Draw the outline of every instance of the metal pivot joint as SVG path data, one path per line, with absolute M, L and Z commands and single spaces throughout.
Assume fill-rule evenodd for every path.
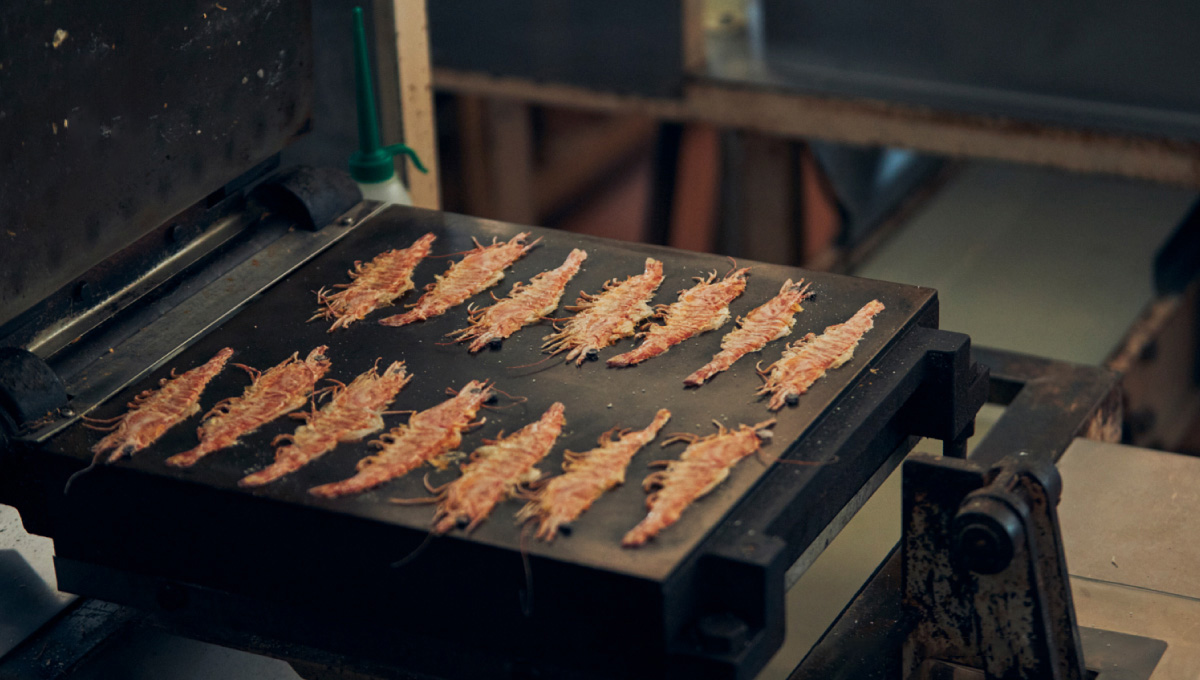
M 986 680 L 1080 680 L 1085 677 L 1079 631 L 1075 619 L 1056 511 L 1061 485 L 1054 465 L 1021 455 L 1004 459 L 990 470 L 968 461 L 917 455 L 904 464 L 903 592 L 905 605 L 917 623 L 904 644 L 904 666 L 908 679 L 955 677 L 969 669 Z

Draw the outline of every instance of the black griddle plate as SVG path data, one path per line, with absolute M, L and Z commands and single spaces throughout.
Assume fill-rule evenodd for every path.
M 545 359 L 539 350 L 549 323 L 523 329 L 507 340 L 501 350 L 469 354 L 464 344 L 444 345 L 446 333 L 466 326 L 466 303 L 430 321 L 395 329 L 374 322 L 402 308 L 387 309 L 342 330 L 327 334 L 328 322 L 305 323 L 316 308 L 314 290 L 348 281 L 346 270 L 384 250 L 407 246 L 428 230 L 437 234 L 432 256 L 469 250 L 472 236 L 486 243 L 520 233 L 514 225 L 448 216 L 412 220 L 397 209 L 345 238 L 152 375 L 90 414 L 98 419 L 120 415 L 134 394 L 152 387 L 174 367 L 181 372 L 205 361 L 226 345 L 235 349 L 234 361 L 265 370 L 290 355 L 327 343 L 333 364 L 328 377 L 347 382 L 376 363 L 404 360 L 413 379 L 394 402 L 393 410 L 429 408 L 472 379 L 493 380 L 498 388 L 529 400 L 513 408 L 483 411 L 489 422 L 464 438 L 461 450 L 470 451 L 500 431 L 511 432 L 536 418 L 555 400 L 566 404 L 567 425 L 552 454 L 538 466 L 546 475 L 561 472 L 562 450 L 584 451 L 594 447 L 598 436 L 613 427 L 645 428 L 659 408 L 671 409 L 672 419 L 662 432 L 713 433 L 714 419 L 729 427 L 763 421 L 774 416 L 754 394 L 761 381 L 753 369 L 757 360 L 768 364 L 780 356 L 784 340 L 746 357 L 699 389 L 685 389 L 682 379 L 707 362 L 733 324 L 691 340 L 631 369 L 606 368 L 604 360 L 636 345 L 624 340 L 578 368 L 557 357 L 537 367 L 511 369 Z M 774 296 L 786 279 L 803 277 L 812 283 L 813 298 L 805 303 L 789 342 L 844 320 L 873 298 L 886 305 L 848 364 L 827 374 L 794 407 L 781 410 L 768 456 L 781 455 L 870 364 L 872 358 L 934 298 L 933 290 L 745 262 L 752 267 L 746 291 L 730 308 L 736 318 Z M 645 515 L 645 494 L 640 487 L 650 461 L 678 457 L 684 443 L 662 449 L 655 443 L 637 455 L 627 473 L 627 483 L 600 499 L 575 525 L 572 535 L 551 544 L 531 543 L 532 553 L 662 580 L 767 469 L 756 460 L 738 465 L 728 480 L 686 512 L 680 522 L 641 550 L 619 549 L 620 538 Z M 730 270 L 728 259 L 529 228 L 543 243 L 512 267 L 494 291 L 501 298 L 514 284 L 561 264 L 572 248 L 586 248 L 589 257 L 569 286 L 563 304 L 571 304 L 579 291 L 597 292 L 606 280 L 641 273 L 647 255 L 664 261 L 665 279 L 653 302 L 669 303 L 698 276 Z M 388 498 L 425 496 L 421 471 L 356 497 L 324 501 L 305 492 L 308 488 L 353 476 L 356 462 L 373 451 L 364 443 L 345 444 L 301 470 L 258 491 L 243 492 L 426 530 L 433 512 L 431 507 L 402 507 L 387 503 Z M 297 421 L 283 418 L 244 438 L 242 445 L 211 454 L 190 470 L 180 471 L 164 465 L 165 457 L 195 446 L 198 415 L 173 429 L 154 446 L 117 465 L 233 490 L 241 477 L 273 461 L 272 437 L 296 429 Z M 522 504 L 514 500 L 499 505 L 490 519 L 469 538 L 517 550 L 519 531 L 511 516 Z M 230 366 L 208 386 L 200 402 L 204 411 L 217 401 L 240 394 L 249 381 L 245 373 Z M 54 440 L 54 447 L 88 458 L 87 451 L 102 435 L 77 426 Z M 415 270 L 416 289 L 401 302 L 412 303 L 422 288 L 459 257 L 427 259 Z M 453 479 L 457 473 L 433 473 L 433 484 Z M 405 415 L 386 416 L 389 427 L 405 422 Z M 470 301 L 487 305 L 491 299 L 485 292 Z M 806 460 L 803 445 L 789 455 Z
M 666 277 L 653 302 L 669 303 L 697 277 L 731 268 L 725 258 L 394 206 L 358 228 L 144 380 L 89 414 L 100 419 L 120 415 L 134 394 L 155 385 L 173 367 L 181 371 L 204 362 L 224 345 L 236 349 L 233 360 L 265 370 L 290 355 L 328 343 L 332 377 L 347 382 L 379 361 L 404 360 L 413 379 L 394 402 L 393 410 L 426 409 L 446 398 L 445 390 L 475 379 L 493 380 L 500 389 L 528 400 L 505 410 L 486 410 L 487 424 L 466 436 L 460 449 L 470 451 L 502 430 L 509 433 L 538 417 L 554 401 L 563 401 L 568 424 L 551 454 L 538 467 L 547 475 L 560 473 L 563 449 L 583 451 L 594 447 L 597 437 L 612 427 L 641 428 L 664 406 L 674 413 L 664 432 L 712 433 L 714 419 L 730 427 L 762 421 L 774 416 L 754 393 L 761 383 L 753 365 L 779 358 L 784 340 L 743 359 L 699 389 L 685 389 L 681 380 L 710 359 L 733 324 L 678 345 L 665 354 L 630 369 L 607 369 L 604 360 L 636 345 L 629 339 L 601 352 L 601 360 L 576 367 L 556 358 L 533 368 L 512 369 L 544 359 L 539 346 L 551 327 L 545 323 L 519 331 L 498 350 L 471 355 L 463 344 L 445 345 L 445 334 L 466 326 L 466 303 L 433 320 L 400 328 L 383 327 L 374 322 L 402 308 L 392 307 L 338 332 L 327 333 L 328 322 L 306 322 L 316 308 L 315 290 L 347 281 L 346 270 L 386 249 L 407 246 L 428 230 L 437 234 L 433 256 L 470 250 L 472 236 L 485 243 L 526 230 L 543 239 L 540 246 L 515 264 L 492 292 L 503 297 L 514 283 L 561 264 L 573 247 L 586 248 L 589 257 L 562 301 L 571 305 L 579 291 L 597 292 L 606 280 L 641 273 L 647 255 L 663 260 Z M 401 507 L 386 499 L 426 496 L 420 471 L 355 497 L 327 501 L 309 495 L 306 489 L 353 475 L 357 461 L 372 451 L 365 442 L 343 445 L 294 474 L 258 490 L 238 489 L 237 480 L 273 460 L 272 437 L 296 428 L 297 422 L 286 418 L 267 425 L 235 447 L 211 454 L 190 470 L 175 470 L 162 461 L 195 445 L 198 415 L 173 429 L 153 447 L 78 480 L 67 539 L 59 542 L 72 557 L 155 574 L 166 565 L 186 565 L 172 576 L 254 591 L 247 581 L 255 565 L 229 564 L 259 536 L 293 552 L 261 577 L 281 588 L 343 588 L 303 575 L 306 564 L 361 564 L 362 573 L 385 579 L 397 572 L 429 575 L 417 564 L 437 564 L 439 551 L 460 561 L 509 552 L 502 569 L 512 585 L 504 603 L 521 580 L 520 529 L 512 517 L 522 503 L 505 500 L 471 536 L 457 532 L 431 542 L 409 568 L 388 572 L 385 564 L 405 556 L 426 537 L 433 506 Z M 850 362 L 818 381 L 797 406 L 781 410 L 768 455 L 808 460 L 813 455 L 833 456 L 802 436 L 820 417 L 837 417 L 835 401 L 861 380 L 870 380 L 872 363 L 906 328 L 937 325 L 937 304 L 934 290 L 742 261 L 752 267 L 746 292 L 731 305 L 736 318 L 775 295 L 786 279 L 803 277 L 812 283 L 813 298 L 805 303 L 789 341 L 847 319 L 866 302 L 877 298 L 886 305 Z M 622 549 L 619 540 L 646 514 L 642 481 L 652 460 L 677 458 L 685 444 L 660 449 L 656 442 L 635 456 L 624 484 L 600 499 L 575 523 L 572 534 L 549 544 L 527 539 L 536 575 L 549 563 L 579 566 L 571 574 L 617 574 L 661 586 L 732 509 L 770 469 L 753 458 L 741 462 L 725 482 L 686 511 L 681 520 L 642 549 Z M 133 557 L 90 535 L 114 530 L 101 511 L 87 517 L 88 508 L 111 504 L 116 493 L 128 507 L 122 532 L 206 531 L 217 537 L 217 545 L 159 540 L 158 548 Z M 49 450 L 84 462 L 101 435 L 76 424 L 48 442 Z M 202 409 L 242 392 L 249 378 L 241 371 L 229 366 L 202 395 Z M 457 257 L 427 259 L 415 270 L 416 289 L 402 301 L 407 304 Z M 331 531 L 337 543 L 305 545 L 306 537 L 323 537 Z M 554 595 L 550 586 L 538 591 L 543 613 Z M 457 471 L 431 473 L 434 485 L 455 478 Z M 483 571 L 458 573 L 469 581 L 485 580 Z M 405 422 L 404 415 L 385 416 L 389 427 Z M 485 577 L 502 578 L 490 565 Z M 486 292 L 471 301 L 487 304 Z

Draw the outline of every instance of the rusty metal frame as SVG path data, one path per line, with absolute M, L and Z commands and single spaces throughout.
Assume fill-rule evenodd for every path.
M 974 347 L 973 359 L 990 369 L 989 403 L 1006 405 L 1006 412 L 969 455 L 969 460 L 987 468 L 1018 452 L 1026 452 L 1031 460 L 1056 463 L 1076 436 L 1110 442 L 1121 440 L 1122 406 L 1118 375 L 1106 369 L 1040 358 L 996 349 Z M 902 605 L 901 550 L 893 550 L 793 673 L 789 680 L 823 679 L 828 680 L 898 680 L 902 677 L 901 646 L 917 624 Z M 1084 634 L 1084 654 L 1089 667 L 1099 664 L 1100 649 L 1088 642 L 1099 638 Z

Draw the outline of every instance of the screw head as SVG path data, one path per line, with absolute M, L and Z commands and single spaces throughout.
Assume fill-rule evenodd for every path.
M 340 224 L 344 226 L 352 226 L 355 222 L 354 218 L 350 216 L 346 216 L 340 220 Z

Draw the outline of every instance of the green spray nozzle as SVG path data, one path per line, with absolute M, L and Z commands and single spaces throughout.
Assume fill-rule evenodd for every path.
M 351 155 L 349 163 L 350 174 L 358 183 L 378 183 L 389 179 L 394 175 L 393 156 L 400 154 L 406 155 L 420 172 L 428 173 L 415 151 L 405 144 L 382 146 L 371 77 L 370 61 L 366 42 L 362 8 L 356 6 L 353 10 L 354 20 L 354 33 L 356 98 L 358 125 L 359 149 Z

